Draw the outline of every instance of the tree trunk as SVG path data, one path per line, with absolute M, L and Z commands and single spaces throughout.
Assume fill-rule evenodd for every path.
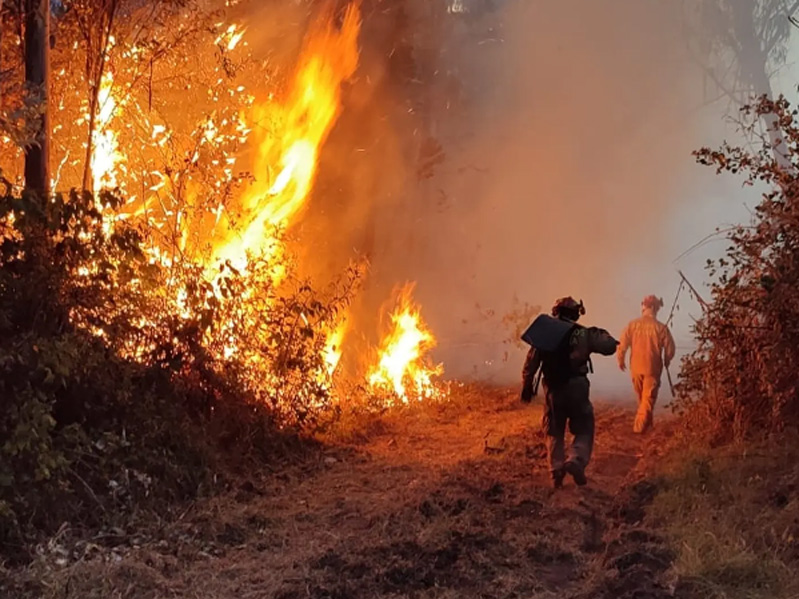
M 768 51 L 764 46 L 765 42 L 758 33 L 755 21 L 754 6 L 751 0 L 740 0 L 733 4 L 735 34 L 740 43 L 740 48 L 737 55 L 741 78 L 752 90 L 758 96 L 765 95 L 771 99 L 775 99 L 768 71 Z M 784 135 L 774 115 L 765 115 L 763 119 L 772 147 L 773 155 L 777 164 L 784 169 L 790 169 L 791 165 L 788 155 L 788 149 L 784 142 Z
M 99 89 L 99 84 L 91 86 L 90 91 L 88 132 L 87 134 L 83 176 L 82 181 L 82 189 L 94 192 L 99 191 L 94 188 L 92 160 L 94 149 L 94 135 L 96 124 L 96 118 Z
M 40 120 L 38 121 L 33 144 L 26 149 L 25 162 L 25 188 L 46 195 L 50 188 L 49 164 L 50 148 L 49 93 L 49 0 L 25 0 L 25 76 L 29 92 L 36 93 L 42 108 Z
M 89 83 L 89 118 L 84 169 L 82 185 L 84 190 L 89 190 L 95 193 L 100 190 L 94 189 L 94 176 L 91 162 L 94 150 L 94 135 L 97 124 L 97 113 L 99 109 L 99 96 L 108 58 L 112 33 L 119 4 L 118 0 L 107 0 L 96 15 L 95 20 L 90 26 L 92 30 L 86 32 L 87 47 L 86 66 L 87 79 Z M 92 35 L 97 35 L 97 48 L 93 48 Z

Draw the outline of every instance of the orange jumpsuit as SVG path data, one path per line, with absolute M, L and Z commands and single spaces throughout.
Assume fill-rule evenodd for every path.
M 638 400 L 638 409 L 634 424 L 634 432 L 641 433 L 653 425 L 653 410 L 656 402 L 664 364 L 667 368 L 675 354 L 675 343 L 668 327 L 656 319 L 654 310 L 644 307 L 641 317 L 630 322 L 622 333 L 617 353 L 620 369 L 625 370 L 626 351 L 630 350 L 630 370 L 633 384 Z

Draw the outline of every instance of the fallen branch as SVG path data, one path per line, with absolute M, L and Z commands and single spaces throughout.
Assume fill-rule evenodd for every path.
M 668 327 L 672 321 L 677 304 L 680 294 L 685 284 L 685 280 L 681 280 L 676 294 L 670 310 L 669 316 L 665 324 Z
M 703 299 L 690 282 L 680 270 L 678 273 L 682 279 L 689 288 L 693 294 L 697 299 L 705 311 L 709 310 L 710 307 L 708 303 L 703 300 Z
M 107 511 L 102 503 L 86 481 L 78 474 L 74 470 L 70 469 L 69 471 L 71 475 L 75 477 L 82 485 L 91 497 L 100 508 L 103 513 L 107 513 Z

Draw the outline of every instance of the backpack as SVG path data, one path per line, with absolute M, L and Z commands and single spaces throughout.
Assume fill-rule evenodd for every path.
M 565 383 L 572 377 L 571 350 L 571 342 L 574 332 L 579 328 L 584 328 L 577 324 L 542 314 L 528 327 L 521 339 L 536 349 L 541 357 L 541 372 L 548 387 L 554 387 Z

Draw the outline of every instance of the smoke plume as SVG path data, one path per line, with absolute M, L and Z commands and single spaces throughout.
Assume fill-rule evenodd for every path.
M 296 229 L 306 272 L 320 281 L 336 274 L 354 257 L 369 259 L 370 271 L 353 317 L 365 343 L 374 343 L 379 309 L 395 285 L 417 280 L 415 296 L 440 343 L 436 353 L 450 377 L 517 381 L 526 349 L 514 342 L 519 327 L 564 294 L 583 299 L 587 307 L 585 321 L 618 333 L 626 322 L 639 314 L 640 299 L 652 292 L 664 298 L 667 313 L 678 282 L 672 260 L 696 239 L 697 229 L 688 227 L 684 236 L 674 222 L 684 218 L 704 174 L 689 154 L 707 140 L 708 114 L 697 109 L 704 100 L 701 77 L 687 54 L 678 3 L 657 0 L 557 1 L 506 0 L 449 2 L 364 0 L 360 66 L 356 78 L 347 85 L 343 112 L 324 150 L 319 179 L 306 217 Z M 597 380 L 607 388 L 629 384 L 610 360 L 597 360 Z

